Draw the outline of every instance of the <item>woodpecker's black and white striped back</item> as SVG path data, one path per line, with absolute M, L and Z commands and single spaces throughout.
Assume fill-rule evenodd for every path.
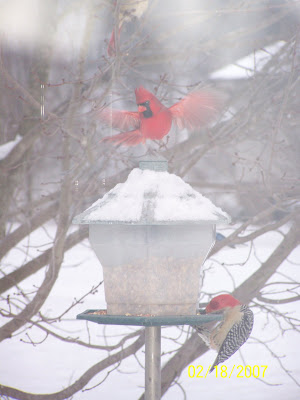
M 254 316 L 252 312 L 247 305 L 241 305 L 240 310 L 243 314 L 241 321 L 233 325 L 229 331 L 219 350 L 218 354 L 214 363 L 210 371 L 211 373 L 215 366 L 222 363 L 228 359 L 246 342 L 250 335 L 253 327 L 254 320 Z

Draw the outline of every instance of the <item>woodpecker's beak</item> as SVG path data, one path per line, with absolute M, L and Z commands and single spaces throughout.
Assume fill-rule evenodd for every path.
M 212 312 L 213 311 L 210 306 L 211 305 L 208 305 L 205 310 L 206 315 L 207 314 Z
M 206 309 L 206 314 L 222 315 L 224 313 L 224 309 L 220 310 L 214 310 L 216 311 L 212 310 L 212 311 Z
M 223 314 L 224 310 L 225 309 L 219 310 L 213 310 L 210 305 L 210 304 L 206 307 L 205 312 L 207 314 L 211 314 L 209 313 L 218 314 Z
M 138 108 L 138 112 L 141 113 L 147 110 L 147 108 L 145 106 L 141 105 L 139 105 Z

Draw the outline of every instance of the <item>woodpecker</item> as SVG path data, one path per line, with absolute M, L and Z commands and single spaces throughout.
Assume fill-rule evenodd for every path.
M 210 372 L 214 371 L 214 367 L 228 359 L 246 342 L 250 335 L 253 327 L 254 319 L 253 313 L 247 305 L 243 305 L 231 295 L 225 294 L 214 297 L 206 307 L 206 313 L 223 313 L 223 320 L 211 331 L 206 328 L 199 326 L 194 326 L 195 329 L 207 346 L 219 352 L 218 354 L 212 367 L 211 367 Z

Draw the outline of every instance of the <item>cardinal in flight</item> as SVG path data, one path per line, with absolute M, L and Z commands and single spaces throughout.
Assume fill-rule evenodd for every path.
M 148 0 L 123 0 L 120 4 L 119 11 L 118 34 L 118 38 L 120 38 L 121 29 L 124 22 L 129 22 L 135 18 L 140 18 L 144 14 L 148 7 Z M 115 30 L 113 30 L 111 34 L 110 40 L 108 45 L 107 52 L 110 57 L 114 56 L 116 52 L 115 37 Z
M 144 144 L 147 139 L 154 140 L 161 140 L 170 132 L 172 123 L 181 130 L 185 129 L 194 130 L 202 126 L 210 120 L 215 114 L 219 107 L 220 99 L 219 95 L 212 91 L 196 91 L 192 92 L 169 108 L 165 106 L 158 100 L 156 96 L 141 86 L 135 90 L 136 101 L 138 108 L 138 112 L 106 108 L 97 113 L 97 117 L 105 123 L 122 132 L 113 136 L 103 138 L 101 142 L 111 142 L 116 145 L 134 146 L 141 143 Z

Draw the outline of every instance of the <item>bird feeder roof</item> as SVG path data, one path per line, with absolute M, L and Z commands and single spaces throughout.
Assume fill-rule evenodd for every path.
M 166 171 L 160 171 L 136 168 L 132 170 L 125 182 L 118 184 L 84 212 L 76 216 L 73 221 L 74 224 L 135 224 L 140 225 L 159 224 L 190 224 L 209 223 L 213 224 L 230 222 L 229 215 L 216 206 L 207 198 L 202 195 L 179 177 Z

